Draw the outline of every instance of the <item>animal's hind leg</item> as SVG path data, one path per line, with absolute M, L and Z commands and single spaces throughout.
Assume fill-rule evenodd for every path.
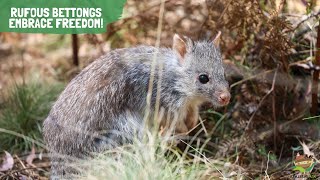
M 97 151 L 99 152 L 114 148 L 125 144 L 132 144 L 135 139 L 140 140 L 142 139 L 143 128 L 144 128 L 142 115 L 139 114 L 134 112 L 127 111 L 123 113 L 112 119 L 112 126 L 108 127 L 105 127 L 102 131 L 98 133 L 98 136 L 94 138 L 94 143 L 96 148 L 97 146 Z

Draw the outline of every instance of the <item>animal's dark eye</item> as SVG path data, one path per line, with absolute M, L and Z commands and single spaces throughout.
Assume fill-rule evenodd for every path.
M 203 74 L 199 75 L 199 80 L 202 84 L 206 84 L 209 80 L 209 78 L 206 74 Z

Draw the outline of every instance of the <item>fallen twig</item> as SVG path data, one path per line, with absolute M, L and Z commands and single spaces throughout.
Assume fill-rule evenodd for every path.
M 312 101 L 311 114 L 315 116 L 316 114 L 317 116 L 318 106 L 318 90 L 319 74 L 319 70 L 314 70 L 313 76 L 312 91 Z M 318 27 L 317 39 L 316 50 L 317 48 L 315 63 L 316 66 L 320 66 L 320 24 Z
M 277 66 L 273 79 L 272 86 L 271 88 L 261 100 L 257 107 L 256 111 L 254 112 L 250 118 L 246 127 L 243 134 L 242 135 L 238 144 L 238 146 L 242 143 L 247 130 L 249 129 L 249 125 L 250 125 L 254 117 L 262 105 L 265 99 L 273 92 L 275 86 L 276 76 L 277 78 L 278 67 L 280 66 Z

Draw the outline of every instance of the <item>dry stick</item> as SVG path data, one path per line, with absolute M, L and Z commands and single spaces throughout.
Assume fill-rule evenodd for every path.
M 277 148 L 277 131 L 278 133 L 276 118 L 276 112 L 275 108 L 276 110 L 275 103 L 276 105 L 275 91 L 273 91 L 272 94 L 273 95 L 272 98 L 272 103 L 273 119 L 273 127 L 274 135 L 273 133 L 274 137 L 273 135 L 274 146 L 273 149 L 274 147 L 274 152 L 276 152 Z
M 78 38 L 77 34 L 72 34 L 72 43 L 73 59 L 73 63 L 76 67 L 77 66 L 79 65 L 78 50 Z
M 146 108 L 144 118 L 144 122 L 145 126 L 148 126 L 149 125 L 148 120 L 150 115 L 151 109 L 151 100 L 153 88 L 153 85 L 155 73 L 157 62 L 158 49 L 160 46 L 160 41 L 162 28 L 163 14 L 164 14 L 165 0 L 161 0 L 160 8 L 159 13 L 159 18 L 157 30 L 157 36 L 156 43 L 155 45 L 156 49 L 153 56 L 151 66 L 150 73 L 150 77 L 149 81 L 148 90 L 146 101 Z M 154 116 L 155 120 L 158 116 L 159 112 L 159 108 L 160 94 L 158 98 L 158 91 L 157 89 L 155 111 Z M 160 81 L 159 83 L 160 79 L 158 79 L 157 86 L 158 89 L 160 89 L 161 82 Z M 162 70 L 162 65 L 159 65 L 161 69 Z M 162 72 L 161 72 L 158 73 L 162 76 Z M 158 126 L 154 124 L 154 128 Z M 155 121 L 153 121 L 157 123 L 159 122 Z
M 158 65 L 158 76 L 157 87 L 156 98 L 155 111 L 154 116 L 156 122 L 159 122 L 157 120 L 160 108 L 160 103 L 161 91 L 161 87 L 163 71 L 163 62 L 159 62 Z M 156 46 L 158 49 L 160 45 L 161 31 L 162 31 L 163 19 L 165 7 L 165 0 L 161 0 L 161 4 L 160 6 L 158 27 L 157 32 L 157 37 Z
M 156 51 L 154 54 L 151 66 L 149 83 L 148 88 L 147 96 L 146 100 L 147 102 L 146 110 L 144 118 L 144 122 L 146 126 L 149 123 L 147 123 L 148 121 L 151 109 L 151 99 L 152 95 L 154 78 L 155 74 L 156 65 L 158 50 L 156 50 Z M 164 7 L 165 1 L 163 0 L 161 0 L 159 15 L 159 18 L 157 30 L 157 37 L 155 46 L 158 48 L 159 48 L 160 44 L 161 33 L 162 29 L 162 23 L 164 11 Z M 154 117 L 156 118 L 159 111 L 157 107 L 156 110 L 155 114 L 154 112 Z M 157 102 L 156 103 L 156 107 L 158 105 L 159 107 L 159 102 Z M 157 94 L 158 96 L 158 92 L 157 90 Z M 156 85 L 159 85 L 159 81 L 158 84 Z M 158 99 L 156 100 L 158 101 Z
M 267 171 L 268 171 L 269 166 L 269 162 L 270 158 L 269 159 L 270 154 L 270 150 L 268 153 L 267 160 L 267 166 L 265 172 L 266 175 L 268 180 L 270 180 L 270 178 Z
M 252 79 L 254 79 L 258 77 L 269 73 L 275 70 L 273 68 L 272 70 L 268 70 L 255 75 L 250 76 L 246 78 L 236 82 L 231 85 L 230 84 L 230 89 L 231 89 L 237 86 L 238 85 L 243 83 Z
M 26 168 L 26 167 L 21 160 L 17 155 L 14 155 L 14 156 L 19 162 L 24 169 Z
M 320 14 L 320 12 L 316 12 L 318 13 L 313 13 L 309 14 L 307 18 L 301 20 L 294 28 L 290 29 L 289 28 L 286 32 L 285 30 L 284 33 L 294 32 L 295 31 L 303 24 L 307 21 L 311 19 L 311 18 L 318 17 Z M 300 18 L 301 18 L 301 16 L 297 16 Z
M 313 76 L 313 80 L 312 97 L 312 102 L 311 113 L 313 116 L 317 115 L 318 103 L 318 94 L 317 96 L 318 90 L 319 72 L 319 70 L 314 70 Z M 317 37 L 316 51 L 317 49 L 316 54 L 315 65 L 318 66 L 320 66 L 320 25 L 319 23 Z M 320 23 L 320 19 L 319 22 Z
M 22 65 L 22 77 L 23 85 L 24 87 L 26 83 L 25 80 L 25 73 L 26 75 L 25 70 L 25 61 L 24 56 L 25 50 L 20 50 L 21 55 L 20 53 L 21 57 Z
M 281 149 L 277 163 L 278 162 L 279 164 L 283 153 L 284 143 L 282 143 Z
M 249 128 L 249 126 L 251 123 L 254 117 L 262 105 L 264 101 L 267 97 L 269 95 L 273 92 L 275 84 L 277 74 L 278 70 L 278 67 L 280 66 L 277 66 L 273 79 L 272 86 L 271 88 L 267 93 L 262 99 L 258 105 L 257 109 L 256 110 L 250 118 L 248 123 L 245 129 L 243 134 L 242 135 L 238 144 L 239 147 L 242 142 L 244 138 L 244 136 L 246 132 Z

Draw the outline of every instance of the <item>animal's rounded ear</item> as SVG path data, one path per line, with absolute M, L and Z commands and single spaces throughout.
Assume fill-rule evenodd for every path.
M 219 47 L 220 43 L 220 38 L 221 40 L 220 36 L 221 38 L 221 31 L 218 31 L 217 35 L 213 38 L 212 39 L 213 44 L 217 47 Z
M 187 45 L 185 41 L 177 34 L 175 34 L 173 38 L 173 44 L 172 49 L 176 51 L 180 55 L 179 59 L 180 63 L 184 63 L 184 57 L 187 51 Z

